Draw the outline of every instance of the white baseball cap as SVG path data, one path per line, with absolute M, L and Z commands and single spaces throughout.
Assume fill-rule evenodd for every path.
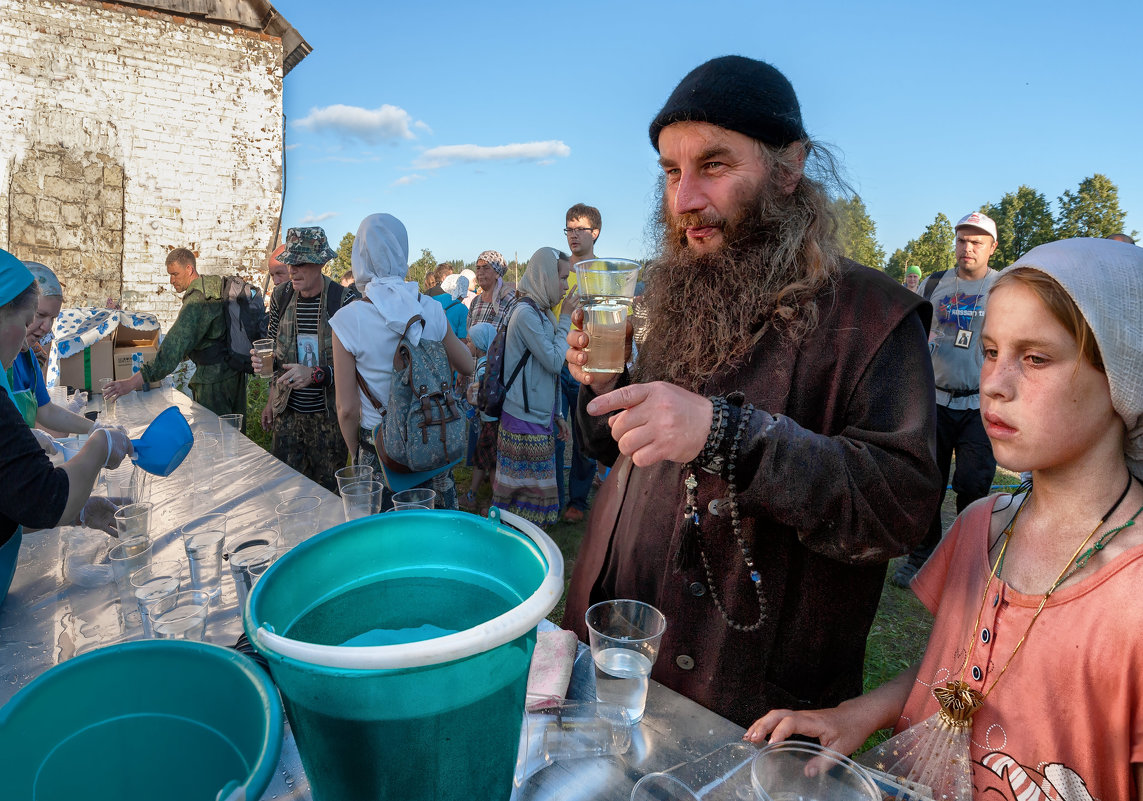
M 956 230 L 962 227 L 972 227 L 980 229 L 991 235 L 994 240 L 998 240 L 997 229 L 995 222 L 988 216 L 980 212 L 972 212 L 959 220 L 953 230 Z

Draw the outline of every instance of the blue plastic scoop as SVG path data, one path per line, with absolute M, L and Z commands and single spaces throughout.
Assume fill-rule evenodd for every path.
M 177 407 L 171 406 L 159 414 L 150 424 L 139 439 L 131 440 L 135 452 L 132 459 L 140 468 L 149 473 L 163 477 L 169 476 L 182 462 L 193 446 L 193 436 L 188 422 Z

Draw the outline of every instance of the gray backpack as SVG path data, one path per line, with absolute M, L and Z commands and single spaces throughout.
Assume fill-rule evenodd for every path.
M 357 372 L 357 382 L 374 407 L 381 410 L 382 419 L 373 432 L 378 457 L 387 469 L 399 473 L 415 473 L 441 468 L 463 457 L 467 446 L 467 419 L 461 411 L 451 387 L 452 373 L 443 343 L 421 338 L 415 347 L 408 340 L 408 331 L 418 323 L 424 328 L 424 319 L 417 315 L 409 320 L 396 349 L 388 402 L 383 408 Z

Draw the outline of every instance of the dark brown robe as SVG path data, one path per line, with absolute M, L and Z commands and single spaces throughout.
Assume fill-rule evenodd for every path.
M 923 535 L 936 505 L 940 477 L 934 461 L 934 380 L 927 345 L 930 304 L 878 272 L 845 261 L 838 281 L 819 297 L 820 325 L 798 344 L 771 328 L 759 341 L 743 368 L 713 377 L 703 394 L 721 396 L 738 389 L 755 408 L 738 462 L 738 501 L 745 540 L 751 548 L 765 603 L 765 619 L 760 629 L 746 634 L 729 627 L 712 599 L 712 589 L 733 621 L 750 626 L 759 618 L 759 603 L 727 511 L 712 515 L 707 504 L 728 494 L 725 479 L 697 470 L 703 549 L 711 567 L 712 583 L 700 562 L 680 571 L 673 562 L 681 538 L 685 467 L 671 461 L 640 469 L 619 454 L 603 418 L 592 418 L 584 408 L 594 393 L 581 390 L 578 417 L 587 452 L 615 465 L 595 501 L 571 581 L 563 625 L 587 640 L 583 615 L 589 605 L 604 599 L 631 598 L 651 603 L 664 613 L 668 625 L 652 677 L 744 727 L 772 708 L 810 708 L 834 705 L 861 692 L 865 642 L 877 607 L 889 558 L 908 553 Z

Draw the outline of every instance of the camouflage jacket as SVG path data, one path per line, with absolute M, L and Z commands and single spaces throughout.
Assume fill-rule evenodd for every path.
M 176 320 L 164 338 L 153 361 L 142 368 L 141 373 L 144 381 L 150 383 L 157 382 L 175 370 L 179 363 L 190 357 L 191 353 L 217 341 L 226 339 L 227 331 L 221 299 L 223 277 L 215 275 L 206 275 L 195 279 L 182 298 L 182 307 Z M 204 365 L 196 363 L 196 371 L 190 382 L 191 386 L 216 383 L 238 374 L 224 363 Z

